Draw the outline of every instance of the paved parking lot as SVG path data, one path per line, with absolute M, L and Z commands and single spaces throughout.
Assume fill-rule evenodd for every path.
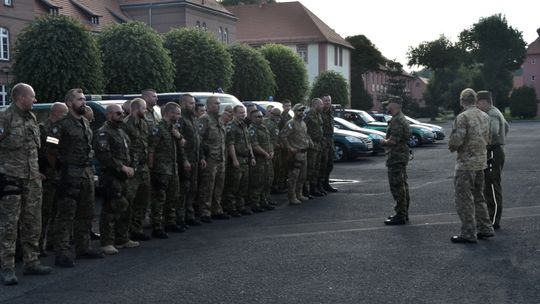
M 459 231 L 460 224 L 454 208 L 452 181 L 455 155 L 448 152 L 445 141 L 433 145 L 415 149 L 415 157 L 409 167 L 409 182 L 411 190 L 411 224 L 399 227 L 386 227 L 382 221 L 392 213 L 393 203 L 388 188 L 383 156 L 368 157 L 336 165 L 333 178 L 347 181 L 335 183 L 340 192 L 296 207 L 287 206 L 285 196 L 276 197 L 283 205 L 274 211 L 192 228 L 186 233 L 172 236 L 169 240 L 156 240 L 143 244 L 140 248 L 122 250 L 120 254 L 100 261 L 81 261 L 72 269 L 55 269 L 55 273 L 47 277 L 20 277 L 20 285 L 15 287 L 0 287 L 0 303 L 311 303 L 538 303 L 540 298 L 540 165 L 540 123 L 534 122 L 511 123 L 511 131 L 506 149 L 507 159 L 503 181 L 505 204 L 501 229 L 494 238 L 474 245 L 452 244 L 448 239 Z M 53 263 L 50 257 L 44 263 Z

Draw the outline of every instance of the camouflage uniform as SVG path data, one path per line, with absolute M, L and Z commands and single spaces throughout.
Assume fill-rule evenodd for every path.
M 53 228 L 54 222 L 54 217 L 56 213 L 56 201 L 57 197 L 56 194 L 58 173 L 56 168 L 52 168 L 48 162 L 46 145 L 46 140 L 47 136 L 51 131 L 53 127 L 53 123 L 49 119 L 39 125 L 40 133 L 40 142 L 41 147 L 39 151 L 39 162 L 40 172 L 46 177 L 42 182 L 43 189 L 42 196 L 42 228 L 39 245 L 40 244 L 40 251 L 45 251 L 45 247 L 51 247 L 54 242 Z
M 217 114 L 213 114 L 207 113 L 199 118 L 199 133 L 201 137 L 201 143 L 202 157 L 207 163 L 207 167 L 201 171 L 200 184 L 200 189 L 206 189 L 199 193 L 199 205 L 201 209 L 201 217 L 209 217 L 207 216 L 222 214 L 223 210 L 221 204 L 221 197 L 223 192 L 225 172 L 225 145 L 226 131 L 220 122 Z
M 335 148 L 333 136 L 334 132 L 334 125 L 333 114 L 332 109 L 326 110 L 323 109 L 321 116 L 323 124 L 322 126 L 323 130 L 323 138 L 321 142 L 321 149 L 320 164 L 321 162 L 319 177 L 319 185 L 329 185 L 329 178 L 333 168 L 335 153 Z
M 410 202 L 409 189 L 407 179 L 408 178 L 406 170 L 410 154 L 408 144 L 410 133 L 409 124 L 401 110 L 398 114 L 394 115 L 388 125 L 386 135 L 386 139 L 390 142 L 385 149 L 385 153 L 387 157 L 386 165 L 388 169 L 388 178 L 391 192 L 393 197 L 396 202 L 395 211 L 398 218 L 405 220 L 408 218 L 408 211 Z
M 280 137 L 283 142 L 286 149 L 289 153 L 288 158 L 288 166 L 289 170 L 288 177 L 288 184 L 289 200 L 293 200 L 302 197 L 302 189 L 306 179 L 307 163 L 306 153 L 311 144 L 311 141 L 307 132 L 306 124 L 302 120 L 292 119 L 289 120 L 281 131 Z M 291 148 L 296 149 L 296 153 L 289 152 Z
M 275 159 L 274 166 L 275 170 L 274 183 L 274 188 L 278 190 L 282 190 L 287 188 L 288 163 L 287 159 L 288 155 L 288 151 L 284 148 L 283 143 L 279 140 L 281 145 L 275 151 Z M 289 122 L 293 117 L 287 112 L 282 112 L 280 121 L 277 128 L 281 131 L 287 122 Z
M 17 234 L 19 228 L 23 254 L 24 265 L 29 265 L 39 262 L 38 258 L 39 252 L 38 244 L 41 231 L 41 214 L 42 186 L 39 173 L 38 158 L 38 150 L 40 146 L 40 134 L 36 118 L 33 113 L 21 111 L 14 103 L 0 112 L 0 179 L 1 194 L 0 201 L 0 251 L 1 269 L 14 269 Z
M 126 197 L 129 203 L 128 211 L 131 215 L 130 231 L 133 233 L 143 233 L 143 223 L 150 199 L 150 191 L 151 191 L 149 170 L 147 165 L 148 153 L 149 125 L 147 121 L 136 116 L 130 115 L 125 118 L 123 127 L 130 140 L 130 145 L 129 149 L 131 161 L 130 167 L 134 168 L 134 176 L 127 181 L 127 193 Z
M 151 168 L 151 182 L 152 184 L 151 197 L 152 204 L 151 209 L 151 219 L 153 230 L 163 229 L 163 225 L 176 225 L 176 208 L 178 208 L 179 180 L 178 181 L 177 152 L 178 147 L 177 140 L 173 137 L 172 130 L 177 127 L 163 119 L 153 128 L 150 136 L 148 149 L 149 153 L 153 154 L 153 168 Z
M 190 222 L 200 215 L 200 209 L 196 200 L 197 198 L 199 171 L 199 163 L 201 159 L 200 144 L 201 139 L 199 133 L 198 122 L 195 113 L 182 110 L 182 115 L 179 121 L 180 128 L 183 136 L 186 141 L 184 148 L 184 156 L 179 166 L 180 178 L 180 200 L 184 202 L 186 211 L 185 215 L 186 221 Z M 185 171 L 182 164 L 186 160 L 191 164 L 191 171 Z
M 312 110 L 306 113 L 304 121 L 307 127 L 307 132 L 313 142 L 313 146 L 308 150 L 307 157 L 308 166 L 307 173 L 309 184 L 309 189 L 308 194 L 311 191 L 319 190 L 322 184 L 320 180 L 321 162 L 322 148 L 324 144 L 323 131 L 323 121 L 321 115 Z
M 92 147 L 92 132 L 89 122 L 83 117 L 77 119 L 69 111 L 66 116 L 55 124 L 55 128 L 51 130 L 50 137 L 58 139 L 58 145 L 50 144 L 48 148 L 51 154 L 59 159 L 61 168 L 59 186 L 63 191 L 58 194 L 57 212 L 54 225 L 55 249 L 57 255 L 67 255 L 70 248 L 70 236 L 72 231 L 75 244 L 75 250 L 77 254 L 82 254 L 89 250 L 90 246 L 89 232 L 91 231 L 95 203 L 94 190 L 94 172 L 90 163 L 94 155 Z
M 462 222 L 461 237 L 468 240 L 477 240 L 477 231 L 486 234 L 493 234 L 493 228 L 489 218 L 485 199 L 483 194 L 484 186 L 484 169 L 487 167 L 486 148 L 490 141 L 489 118 L 487 115 L 473 105 L 465 108 L 463 112 L 457 116 L 454 122 L 452 132 L 449 139 L 449 149 L 452 151 L 457 151 L 456 170 L 454 182 L 455 190 L 455 201 L 457 212 Z
M 252 208 L 262 207 L 267 209 L 269 205 L 269 195 L 274 176 L 272 159 L 268 159 L 254 151 L 256 163 L 252 170 L 249 178 L 250 188 L 249 198 Z M 250 140 L 253 147 L 259 147 L 269 154 L 273 152 L 273 146 L 271 142 L 271 137 L 269 131 L 264 124 L 257 126 L 253 124 L 249 127 Z
M 503 207 L 503 202 L 501 180 L 501 176 L 505 160 L 505 153 L 504 151 L 505 137 L 509 129 L 509 125 L 500 111 L 496 107 L 492 106 L 486 113 L 489 115 L 490 121 L 491 144 L 487 147 L 488 168 L 484 171 L 485 177 L 485 187 L 484 192 L 490 218 L 494 225 L 499 226 Z
M 127 182 L 128 176 L 122 170 L 123 166 L 130 166 L 131 162 L 129 148 L 130 141 L 128 136 L 118 123 L 112 123 L 108 121 L 97 131 L 94 141 L 94 149 L 96 152 L 96 158 L 100 163 L 101 175 L 101 179 L 106 186 L 103 206 L 102 207 L 100 219 L 101 246 L 126 244 L 129 240 L 129 228 L 130 220 L 129 203 L 126 197 L 127 193 Z
M 272 165 L 271 172 L 273 178 L 271 187 L 266 194 L 267 199 L 270 201 L 270 196 L 272 187 L 276 188 L 275 185 L 275 180 L 277 172 L 277 160 L 279 157 L 278 155 L 282 149 L 280 140 L 279 135 L 280 130 L 277 122 L 271 119 L 265 119 L 263 122 L 269 133 L 270 138 L 270 142 L 273 148 L 274 154 L 274 158 L 270 161 L 272 161 Z
M 238 212 L 245 209 L 245 205 L 248 200 L 248 195 L 250 180 L 250 161 L 253 157 L 249 137 L 249 133 L 245 123 L 234 119 L 226 128 L 226 147 L 234 146 L 236 157 L 239 163 L 239 167 L 235 169 L 230 155 L 227 163 L 225 188 L 223 196 L 223 208 L 225 212 L 230 213 Z

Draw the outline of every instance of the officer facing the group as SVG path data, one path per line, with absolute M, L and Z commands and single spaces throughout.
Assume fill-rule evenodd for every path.
M 0 242 L 1 278 L 4 285 L 14 285 L 19 282 L 15 274 L 15 250 L 18 231 L 19 226 L 20 236 L 23 252 L 23 274 L 28 275 L 36 275 L 49 274 L 53 268 L 40 265 L 38 244 L 41 230 L 41 211 L 42 187 L 38 163 L 38 150 L 40 146 L 40 134 L 36 118 L 31 111 L 33 104 L 36 100 L 33 88 L 27 84 L 19 83 L 12 88 L 11 96 L 13 103 L 8 107 L 0 112 Z
M 147 122 L 144 118 L 147 110 L 146 102 L 140 98 L 134 98 L 130 104 L 130 113 L 124 120 L 124 124 L 123 128 L 130 139 L 130 145 L 129 149 L 131 161 L 131 166 L 135 171 L 134 176 L 127 181 L 128 185 L 127 198 L 131 215 L 131 221 L 130 225 L 131 239 L 135 241 L 147 241 L 151 239 L 149 235 L 145 234 L 143 230 L 143 223 L 150 200 L 150 178 L 148 164 L 148 149 L 149 127 Z
M 503 201 L 501 181 L 501 176 L 505 160 L 505 154 L 504 150 L 505 138 L 509 130 L 509 125 L 503 115 L 492 103 L 491 94 L 487 91 L 479 91 L 477 94 L 477 107 L 484 112 L 488 114 L 490 122 L 491 143 L 487 146 L 487 151 L 488 167 L 485 171 L 485 187 L 484 192 L 491 221 L 492 221 L 494 229 L 499 229 L 503 205 Z
M 386 225 L 404 225 L 408 220 L 408 212 L 410 200 L 409 193 L 409 189 L 407 181 L 407 174 L 406 170 L 410 154 L 410 149 L 408 145 L 408 140 L 410 136 L 409 124 L 401 110 L 402 102 L 400 97 L 394 97 L 382 104 L 387 105 L 388 113 L 393 116 L 389 123 L 386 134 L 386 139 L 382 140 L 382 144 L 385 148 L 385 153 L 387 157 L 386 165 L 388 169 L 388 178 L 391 192 L 393 197 L 396 202 L 395 211 L 395 215 L 389 217 L 385 222 Z
M 456 118 L 454 122 L 448 145 L 451 152 L 457 151 L 454 182 L 455 190 L 455 201 L 457 212 L 462 222 L 461 234 L 452 237 L 451 241 L 455 243 L 476 243 L 478 238 L 488 238 L 495 235 L 490 221 L 484 196 L 484 170 L 487 166 L 486 148 L 490 143 L 490 128 L 489 116 L 477 108 L 475 104 L 477 97 L 473 89 L 468 88 L 461 91 L 460 102 L 464 110 Z
M 280 137 L 284 144 L 285 148 L 288 152 L 288 193 L 289 203 L 292 205 L 299 205 L 303 201 L 309 200 L 302 193 L 304 183 L 306 179 L 307 161 L 306 150 L 313 145 L 310 138 L 307 133 L 307 128 L 304 120 L 303 122 L 305 106 L 301 104 L 296 104 L 293 109 L 295 115 L 293 119 L 289 120 L 285 125 L 280 134 Z
M 51 132 L 48 141 L 49 160 L 52 167 L 56 166 L 56 158 L 60 161 L 61 172 L 60 181 L 60 186 L 64 190 L 59 194 L 54 229 L 56 258 L 55 264 L 62 267 L 74 267 L 74 260 L 71 254 L 70 237 L 73 231 L 73 238 L 75 245 L 76 258 L 104 258 L 103 252 L 90 247 L 90 234 L 94 213 L 95 197 L 94 172 L 90 163 L 94 155 L 92 147 L 92 132 L 89 122 L 84 116 L 86 109 L 85 97 L 82 89 L 71 89 L 66 93 L 65 102 L 69 110 L 68 114 L 55 125 Z
M 101 210 L 100 223 L 101 243 L 102 249 L 105 254 L 118 254 L 117 248 L 130 248 L 139 246 L 138 242 L 131 241 L 128 234 L 130 221 L 129 210 L 129 203 L 126 198 L 127 192 L 127 180 L 134 176 L 134 169 L 131 165 L 131 159 L 129 151 L 130 140 L 128 136 L 121 127 L 123 115 L 122 109 L 120 105 L 109 105 L 106 109 L 106 116 L 107 120 L 103 126 L 98 130 L 94 139 L 94 149 L 96 153 L 96 157 L 101 166 L 101 179 L 106 186 L 103 206 Z

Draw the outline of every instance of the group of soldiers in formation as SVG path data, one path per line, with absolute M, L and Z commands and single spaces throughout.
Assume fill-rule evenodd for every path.
M 12 104 L 0 113 L 0 249 L 1 279 L 6 286 L 19 283 L 14 269 L 17 243 L 21 249 L 24 275 L 42 275 L 51 273 L 53 268 L 40 264 L 39 257 L 46 255 L 46 250 L 55 250 L 55 266 L 74 267 L 76 259 L 94 259 L 118 253 L 119 249 L 136 247 L 152 238 L 167 239 L 169 233 L 184 232 L 188 227 L 272 210 L 275 205 L 270 196 L 271 191 L 287 192 L 290 205 L 299 205 L 313 196 L 321 196 L 338 191 L 329 184 L 329 176 L 333 166 L 334 148 L 331 97 L 327 95 L 312 100 L 309 112 L 303 104 L 293 105 L 294 117 L 290 117 L 291 101 L 283 101 L 283 112 L 276 108 L 270 109 L 266 116 L 253 105 L 230 107 L 220 114 L 220 99 L 214 96 L 208 98 L 205 109 L 189 94 L 183 95 L 178 103 L 170 102 L 161 107 L 161 116 L 154 109 L 158 99 L 155 90 L 144 90 L 141 97 L 122 105 L 112 104 L 106 107 L 106 123 L 94 133 L 90 126 L 90 111 L 81 88 L 69 90 L 63 103 L 53 103 L 48 120 L 38 125 L 31 109 L 36 97 L 31 85 L 20 83 L 12 87 Z M 93 248 L 90 243 L 95 204 L 95 171 L 92 160 L 99 162 L 99 185 L 103 186 L 103 202 L 99 220 L 100 248 Z M 152 227 L 150 236 L 143 231 L 147 213 Z

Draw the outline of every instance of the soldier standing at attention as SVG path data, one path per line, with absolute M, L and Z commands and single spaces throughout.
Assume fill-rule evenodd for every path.
M 328 192 L 337 192 L 338 190 L 330 185 L 329 181 L 331 172 L 332 173 L 335 154 L 335 149 L 333 136 L 334 132 L 334 125 L 332 104 L 332 100 L 330 95 L 326 94 L 322 96 L 323 106 L 322 114 L 323 124 L 323 139 L 324 144 L 322 148 L 321 157 L 321 163 L 320 184 L 323 191 Z
M 448 145 L 451 152 L 457 151 L 456 169 L 454 182 L 455 190 L 455 200 L 457 212 L 462 222 L 461 234 L 452 237 L 451 241 L 455 243 L 476 243 L 478 238 L 484 239 L 494 236 L 493 226 L 490 221 L 485 199 L 483 194 L 484 188 L 484 170 L 487 166 L 486 148 L 490 143 L 490 127 L 489 116 L 475 106 L 477 96 L 473 89 L 467 88 L 460 93 L 460 103 L 464 110 L 455 119 Z
M 129 225 L 130 221 L 129 210 L 129 203 L 126 198 L 127 190 L 127 180 L 134 176 L 134 169 L 131 165 L 131 160 L 129 150 L 130 141 L 128 136 L 122 128 L 123 111 L 120 105 L 109 105 L 106 109 L 106 123 L 98 130 L 94 139 L 94 149 L 96 152 L 96 157 L 101 166 L 102 173 L 101 178 L 106 186 L 103 205 L 101 210 L 100 223 L 101 244 L 103 252 L 109 255 L 118 253 L 117 248 L 131 248 L 139 246 L 138 242 L 131 241 L 129 238 Z
M 323 190 L 319 187 L 321 186 L 320 179 L 320 172 L 322 148 L 324 144 L 323 131 L 323 123 L 321 114 L 323 103 L 321 99 L 316 98 L 311 101 L 311 108 L 307 113 L 304 121 L 307 127 L 307 132 L 313 143 L 313 147 L 309 148 L 307 154 L 308 170 L 307 177 L 308 175 L 307 193 L 314 196 L 323 196 Z
M 18 284 L 18 279 L 15 274 L 15 250 L 18 231 L 22 246 L 24 267 L 23 265 L 23 275 L 44 275 L 53 272 L 51 267 L 41 265 L 39 259 L 39 241 L 41 230 L 42 187 L 38 161 L 38 150 L 40 146 L 40 134 L 36 118 L 31 110 L 36 99 L 33 87 L 23 83 L 18 83 L 12 88 L 11 97 L 13 103 L 8 107 L 0 112 L 0 244 L 1 278 L 4 285 L 13 285 Z
M 66 115 L 68 111 L 67 107 L 64 103 L 56 102 L 51 107 L 50 114 L 47 120 L 39 125 L 40 133 L 41 136 L 40 141 L 41 147 L 39 151 L 39 163 L 40 171 L 45 178 L 42 182 L 43 188 L 42 211 L 42 227 L 40 239 L 40 256 L 47 256 L 46 249 L 52 250 L 54 241 L 53 232 L 53 222 L 56 211 L 56 204 L 57 194 L 56 196 L 58 168 L 53 168 L 49 166 L 46 149 L 47 145 L 46 140 L 47 136 L 54 127 L 54 124 Z
M 408 219 L 408 212 L 410 199 L 409 194 L 409 189 L 407 181 L 407 174 L 406 170 L 410 155 L 408 141 L 410 134 L 409 124 L 401 110 L 402 102 L 400 97 L 394 97 L 382 104 L 387 105 L 387 109 L 392 118 L 388 125 L 386 139 L 382 140 L 382 144 L 385 148 L 385 153 L 387 157 L 386 165 L 388 169 L 388 178 L 391 192 L 393 197 L 396 202 L 395 211 L 395 215 L 389 217 L 384 223 L 387 225 L 402 225 L 407 223 Z
M 229 160 L 228 158 L 226 171 L 227 173 L 227 180 L 225 188 L 224 203 L 223 208 L 230 216 L 237 217 L 242 216 L 239 214 L 249 213 L 245 205 L 248 200 L 248 186 L 250 183 L 250 167 L 255 166 L 255 161 L 250 141 L 248 129 L 244 121 L 246 118 L 246 111 L 243 105 L 238 105 L 233 108 L 234 117 L 232 122 L 226 126 L 227 133 L 226 138 L 226 142 Z M 252 205 L 251 211 L 256 212 L 262 212 L 263 210 L 256 206 Z
M 147 121 L 144 118 L 147 110 L 145 101 L 140 98 L 134 98 L 130 104 L 130 114 L 125 118 L 123 127 L 130 140 L 130 145 L 129 150 L 131 161 L 131 166 L 135 172 L 133 177 L 127 180 L 127 199 L 129 204 L 130 220 L 130 225 L 131 239 L 135 241 L 147 241 L 151 239 L 149 235 L 145 234 L 143 230 L 143 223 L 150 200 L 150 178 L 148 164 L 148 149 L 149 129 Z
M 269 132 L 270 138 L 271 143 L 274 150 L 274 156 L 272 160 L 272 168 L 271 168 L 274 179 L 273 178 L 272 184 L 266 195 L 267 201 L 268 199 L 268 204 L 274 206 L 278 204 L 271 200 L 271 192 L 275 190 L 274 186 L 275 184 L 276 166 L 278 155 L 277 151 L 281 148 L 282 144 L 279 138 L 279 133 L 280 131 L 279 126 L 281 119 L 281 111 L 277 108 L 273 108 L 271 112 L 269 117 L 264 119 L 263 123 Z
M 490 126 L 491 142 L 487 149 L 488 168 L 484 171 L 485 177 L 485 186 L 484 193 L 487 203 L 490 218 L 493 224 L 494 229 L 500 229 L 500 222 L 503 205 L 503 201 L 501 181 L 501 176 L 505 160 L 505 154 L 504 150 L 505 138 L 509 130 L 509 125 L 503 115 L 492 103 L 491 94 L 487 91 L 479 91 L 477 95 L 478 99 L 477 103 L 477 107 L 484 112 L 488 114 L 490 121 Z
M 287 184 L 288 166 L 287 162 L 288 152 L 284 147 L 280 139 L 280 146 L 275 151 L 275 170 L 274 183 L 273 187 L 275 193 L 285 193 L 287 188 Z M 286 123 L 290 121 L 293 117 L 288 113 L 291 109 L 291 100 L 285 99 L 282 103 L 283 107 L 283 111 L 281 113 L 281 118 L 278 127 L 281 132 Z
M 269 204 L 269 195 L 273 180 L 274 175 L 272 161 L 274 154 L 270 133 L 263 123 L 263 115 L 261 111 L 255 110 L 250 115 L 250 119 L 252 123 L 249 129 L 250 140 L 255 156 L 255 164 L 251 169 L 251 173 L 249 178 L 249 182 L 251 185 L 249 193 L 249 200 L 253 209 L 275 210 L 275 208 Z
M 161 116 L 154 110 L 154 106 L 156 106 L 158 99 L 158 97 L 156 91 L 152 89 L 144 89 L 141 94 L 141 98 L 146 102 L 147 110 L 145 114 L 145 119 L 147 122 L 151 131 L 153 129 L 161 119 Z
M 280 134 L 280 137 L 284 144 L 285 149 L 288 151 L 288 167 L 289 171 L 288 176 L 288 193 L 289 203 L 292 205 L 299 205 L 303 201 L 309 200 L 302 195 L 302 189 L 306 179 L 307 163 L 307 159 L 306 154 L 307 150 L 312 144 L 308 134 L 306 124 L 303 122 L 305 106 L 301 104 L 296 104 L 293 109 L 295 115 L 293 119 L 289 120 L 285 125 Z
M 63 190 L 59 195 L 57 210 L 54 227 L 55 247 L 56 256 L 55 264 L 62 267 L 74 267 L 74 260 L 70 251 L 70 237 L 72 230 L 75 246 L 76 258 L 104 258 L 103 253 L 99 250 L 91 248 L 89 233 L 91 229 L 94 215 L 95 197 L 94 172 L 90 163 L 94 155 L 92 147 L 92 132 L 88 120 L 82 116 L 86 113 L 85 97 L 81 89 L 71 89 L 66 93 L 65 102 L 69 110 L 68 114 L 56 124 L 56 128 L 53 128 L 47 141 L 50 144 L 48 148 L 50 162 L 52 167 L 56 167 L 56 159 L 58 158 L 61 167 L 60 186 Z
M 199 133 L 201 137 L 201 142 L 202 158 L 207 164 L 206 168 L 201 170 L 200 189 L 206 189 L 199 193 L 199 205 L 201 209 L 201 221 L 207 223 L 212 223 L 212 215 L 218 219 L 230 219 L 230 216 L 224 214 L 221 204 L 221 197 L 223 192 L 225 172 L 225 149 L 225 141 L 226 133 L 224 128 L 220 121 L 219 114 L 219 108 L 220 102 L 217 96 L 212 96 L 207 99 L 207 113 L 199 118 Z
M 197 117 L 195 111 L 195 100 L 193 96 L 186 94 L 180 98 L 181 111 L 182 113 L 179 122 L 182 134 L 186 142 L 184 148 L 184 155 L 183 166 L 180 166 L 180 200 L 184 201 L 186 212 L 185 216 L 187 225 L 194 226 L 199 226 L 200 209 L 197 202 L 199 170 L 199 164 L 202 169 L 206 168 L 206 161 L 202 160 L 200 148 L 200 138 Z
M 178 142 L 183 138 L 175 125 L 177 120 L 181 115 L 181 110 L 178 104 L 170 102 L 163 107 L 163 119 L 152 129 L 148 145 L 149 159 L 148 165 L 150 169 L 152 186 L 151 195 L 151 209 L 152 237 L 163 239 L 169 238 L 166 232 L 184 232 L 185 228 L 176 225 L 176 211 L 175 207 L 178 200 L 179 184 L 178 175 L 177 156 Z

